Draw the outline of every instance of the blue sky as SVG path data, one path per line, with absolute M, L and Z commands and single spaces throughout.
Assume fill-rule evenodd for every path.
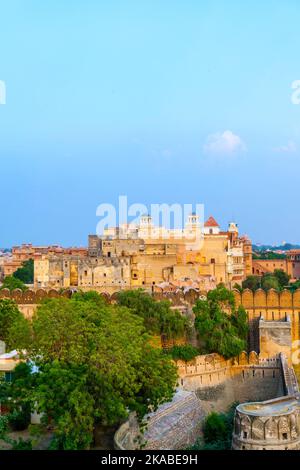
M 249 235 L 254 242 L 276 243 L 281 241 L 300 242 L 299 196 L 300 146 L 300 106 L 292 103 L 292 82 L 300 78 L 299 52 L 300 40 L 299 17 L 300 9 L 299 0 L 234 1 L 148 0 L 143 1 L 55 0 L 51 2 L 9 0 L 1 3 L 0 50 L 0 79 L 6 83 L 6 105 L 0 105 L 0 142 L 1 186 L 0 247 L 20 243 L 86 245 L 87 235 L 96 231 L 96 207 L 103 202 L 116 203 L 119 195 L 126 194 L 130 203 L 205 203 L 205 215 L 213 215 L 224 228 L 232 218 L 238 222 L 241 232 Z

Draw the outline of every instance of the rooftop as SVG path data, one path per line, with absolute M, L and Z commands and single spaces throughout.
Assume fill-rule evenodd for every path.
M 219 225 L 216 221 L 211 215 L 205 223 L 204 226 L 207 227 L 219 227 Z
M 286 414 L 290 413 L 300 406 L 300 402 L 295 397 L 287 396 L 288 397 L 280 398 L 263 402 L 252 402 L 241 404 L 237 406 L 237 410 L 245 414 L 255 416 L 270 416 Z

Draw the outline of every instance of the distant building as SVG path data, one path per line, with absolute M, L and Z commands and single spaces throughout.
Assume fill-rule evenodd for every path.
M 12 249 L 11 255 L 3 257 L 2 264 L 0 261 L 0 265 L 2 273 L 2 278 L 5 278 L 6 276 L 10 276 L 22 266 L 24 262 L 29 260 L 34 259 L 43 255 L 64 255 L 87 256 L 87 249 L 74 247 L 70 248 L 63 248 L 57 245 L 43 246 L 34 246 L 31 244 L 23 244 L 19 246 L 14 246 Z
M 292 279 L 300 279 L 300 249 L 293 249 L 295 250 L 291 250 L 287 251 L 287 267 L 288 265 L 287 271 L 289 275 L 290 275 Z
M 283 271 L 291 277 L 291 280 L 295 280 L 300 279 L 300 249 L 295 249 L 286 251 L 286 258 L 268 259 L 253 259 L 252 264 L 252 274 L 261 276 L 267 273 L 271 273 L 278 269 Z
M 222 232 L 217 222 L 211 217 L 202 225 L 197 214 L 190 214 L 184 229 L 171 229 L 154 225 L 151 216 L 147 215 L 141 217 L 140 223 L 136 225 L 130 224 L 105 229 L 103 236 L 89 235 L 87 251 L 52 251 L 36 253 L 34 257 L 35 287 L 52 287 L 59 288 L 78 287 L 87 289 L 96 288 L 110 292 L 126 288 L 144 287 L 150 289 L 163 282 L 168 282 L 179 287 L 192 284 L 200 289 L 205 285 L 214 285 L 222 283 L 231 288 L 235 283 L 240 284 L 252 268 L 252 242 L 246 237 L 239 237 L 237 224 L 231 222 L 227 231 Z

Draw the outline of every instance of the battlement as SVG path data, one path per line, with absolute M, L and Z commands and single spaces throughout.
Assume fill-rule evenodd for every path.
M 236 305 L 243 305 L 245 309 L 251 310 L 260 309 L 272 309 L 276 310 L 281 309 L 300 309 L 300 288 L 293 293 L 287 290 L 280 292 L 276 292 L 273 288 L 266 292 L 261 289 L 254 292 L 246 288 L 242 293 L 240 291 L 233 289 Z M 36 303 L 41 299 L 47 297 L 56 297 L 63 296 L 70 297 L 74 289 L 57 290 L 53 288 L 49 289 L 44 288 L 30 289 L 24 292 L 17 288 L 11 292 L 7 289 L 0 290 L 0 298 L 13 298 L 19 303 Z M 181 288 L 161 288 L 156 285 L 152 293 L 153 297 L 158 300 L 170 300 L 173 305 L 178 305 L 187 303 L 192 306 L 198 298 L 202 298 L 206 296 L 206 292 L 191 288 L 179 289 Z M 120 291 L 120 287 L 116 286 L 113 292 L 109 292 L 103 287 L 92 288 L 109 300 L 113 300 L 116 293 Z
M 254 292 L 246 288 L 242 293 L 239 291 L 234 289 L 233 291 L 235 299 L 237 305 L 243 305 L 245 309 L 260 309 L 258 308 L 267 309 L 273 308 L 276 309 L 283 309 L 300 308 L 300 289 L 298 289 L 294 292 L 284 289 L 283 291 L 279 292 L 273 289 L 268 290 L 267 292 L 262 289 L 259 289 Z

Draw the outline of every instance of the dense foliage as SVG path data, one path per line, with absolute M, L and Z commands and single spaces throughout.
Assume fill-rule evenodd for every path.
M 200 354 L 199 350 L 191 345 L 192 344 L 188 344 L 184 345 L 177 345 L 172 347 L 167 353 L 170 354 L 173 359 L 176 360 L 190 361 Z
M 294 292 L 298 289 L 300 289 L 300 280 L 296 281 L 295 282 L 290 284 L 289 286 L 289 290 L 292 292 Z
M 254 291 L 260 288 L 266 291 L 272 288 L 278 291 L 280 291 L 289 285 L 290 276 L 283 271 L 284 270 L 276 269 L 271 273 L 267 273 L 262 276 L 251 275 L 246 278 L 242 283 L 242 289 L 249 289 Z
M 278 253 L 273 251 L 263 251 L 259 252 L 253 252 L 253 256 L 252 254 L 253 259 L 271 260 L 276 259 L 286 259 L 286 254 L 282 253 Z
M 22 440 L 23 439 L 16 440 L 11 437 L 9 433 L 12 431 L 22 431 L 26 429 L 30 422 L 30 413 L 31 409 L 30 402 L 27 398 L 30 393 L 28 386 L 30 382 L 30 368 L 24 363 L 16 366 L 11 382 L 6 381 L 4 372 L 0 376 L 0 405 L 6 409 L 6 413 L 0 416 L 0 439 L 10 445 L 13 450 L 31 449 L 31 442 Z
M 29 330 L 28 323 L 24 318 L 24 317 L 18 309 L 17 304 L 13 300 L 9 299 L 0 299 L 0 339 L 6 343 L 6 347 L 10 349 L 14 348 L 16 337 L 20 336 L 20 340 L 19 344 L 22 349 L 28 345 L 29 334 Z
M 71 299 L 62 298 L 45 300 L 38 308 L 30 325 L 31 340 L 27 347 L 27 356 L 37 368 L 34 374 L 30 374 L 27 385 L 19 395 L 26 403 L 30 402 L 32 407 L 37 406 L 38 411 L 44 413 L 44 421 L 54 426 L 55 438 L 52 443 L 52 448 L 61 449 L 86 449 L 93 443 L 93 432 L 97 424 L 109 425 L 118 423 L 128 415 L 128 410 L 136 411 L 141 419 L 148 411 L 156 409 L 158 405 L 172 398 L 177 377 L 176 367 L 169 358 L 159 349 L 152 348 L 149 343 L 149 335 L 146 331 L 143 319 L 124 306 L 107 304 L 97 293 L 78 293 Z M 28 330 L 23 338 L 18 329 L 15 338 L 15 347 L 28 341 Z
M 34 261 L 31 259 L 24 262 L 21 268 L 20 268 L 13 273 L 13 277 L 14 277 L 22 281 L 23 283 L 28 284 L 33 284 L 34 280 Z
M 178 310 L 171 310 L 171 303 L 167 300 L 157 301 L 150 295 L 141 289 L 123 291 L 118 293 L 118 304 L 121 306 L 126 306 L 137 315 L 143 318 L 145 327 L 149 333 L 156 335 L 164 335 L 169 339 L 181 337 L 188 331 L 188 321 L 186 317 L 182 316 Z
M 27 290 L 28 288 L 21 280 L 13 276 L 6 276 L 3 281 L 2 285 L 0 288 L 0 290 L 4 289 L 8 289 L 11 291 L 15 289 L 20 289 L 23 291 Z
M 193 309 L 195 316 L 195 327 L 199 334 L 205 353 L 211 353 L 216 352 L 227 358 L 236 356 L 246 349 L 247 345 L 248 326 L 246 310 L 241 306 L 236 309 L 233 293 L 221 285 L 207 293 L 207 300 L 197 300 Z
M 230 450 L 231 446 L 233 427 L 234 416 L 235 410 L 237 403 L 233 403 L 230 407 L 227 413 L 221 413 L 213 412 L 208 415 L 205 420 L 203 427 L 203 439 L 199 440 L 190 450 Z

